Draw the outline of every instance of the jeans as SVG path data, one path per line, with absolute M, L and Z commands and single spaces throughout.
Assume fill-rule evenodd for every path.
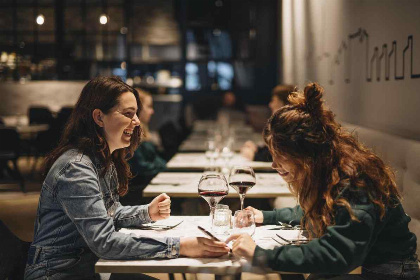
M 325 279 L 332 280 L 396 280 L 406 279 L 413 280 L 420 280 L 420 273 L 417 255 L 401 260 L 394 260 L 383 264 L 369 265 L 365 265 L 362 267 L 362 271 L 361 275 L 327 275 L 311 274 L 306 280 L 321 280 Z
M 82 248 L 71 252 L 65 252 L 58 258 L 46 258 L 45 254 L 30 250 L 28 257 L 28 261 L 25 273 L 25 279 L 61 280 L 82 279 L 99 279 L 99 275 L 95 274 L 94 268 L 95 264 L 98 259 L 88 248 Z

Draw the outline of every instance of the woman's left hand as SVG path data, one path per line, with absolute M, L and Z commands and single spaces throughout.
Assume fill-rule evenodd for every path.
M 167 194 L 163 193 L 153 199 L 148 208 L 150 218 L 154 221 L 165 219 L 169 217 L 170 216 L 171 208 L 170 210 L 171 202 L 170 198 Z
M 247 260 L 251 262 L 253 258 L 255 249 L 256 248 L 256 244 L 253 240 L 250 235 L 246 234 L 232 234 L 225 242 L 225 243 L 229 243 L 230 241 L 234 240 L 234 242 L 232 246 L 232 253 L 236 256 L 243 257 L 247 259 Z

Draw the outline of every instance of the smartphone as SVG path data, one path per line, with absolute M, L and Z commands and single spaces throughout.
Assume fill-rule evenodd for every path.
M 211 233 L 203 228 L 204 227 L 198 226 L 198 230 L 199 229 L 205 234 L 211 238 L 216 241 L 223 242 Z M 232 249 L 230 247 L 230 253 L 229 251 L 230 255 L 232 253 Z
M 198 230 L 199 229 L 204 233 L 211 238 L 216 241 L 222 241 L 219 239 L 211 233 L 203 228 L 204 227 L 198 226 Z

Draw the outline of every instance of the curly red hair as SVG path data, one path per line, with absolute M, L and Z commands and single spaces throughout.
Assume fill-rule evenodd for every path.
M 326 227 L 334 223 L 335 207 L 345 207 L 353 220 L 357 220 L 351 209 L 350 202 L 339 194 L 348 185 L 366 193 L 369 200 L 377 206 L 381 218 L 385 216 L 386 207 L 395 205 L 395 201 L 402 199 L 396 186 L 394 172 L 377 155 L 357 141 L 351 134 L 343 129 L 340 124 L 336 122 L 332 111 L 326 108 L 322 99 L 324 89 L 316 83 L 309 83 L 302 92 L 294 92 L 289 95 L 289 104 L 276 111 L 268 121 L 264 130 L 264 139 L 274 157 L 281 155 L 292 161 L 296 167 L 300 179 L 290 184 L 290 188 L 297 198 L 305 214 L 301 224 L 318 237 L 325 233 Z

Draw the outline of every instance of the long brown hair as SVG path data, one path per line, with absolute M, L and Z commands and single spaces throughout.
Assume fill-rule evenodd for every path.
M 90 156 L 98 158 L 104 166 L 102 173 L 103 176 L 113 162 L 117 172 L 119 184 L 117 192 L 121 195 L 125 195 L 128 190 L 128 182 L 132 175 L 127 161 L 133 154 L 141 139 L 141 130 L 140 126 L 136 126 L 132 134 L 129 147 L 122 149 L 115 150 L 111 155 L 107 142 L 105 138 L 103 128 L 99 127 L 93 120 L 92 113 L 95 109 L 100 109 L 105 115 L 118 104 L 118 100 L 122 93 L 128 92 L 132 92 L 136 98 L 138 109 L 136 113 L 138 117 L 142 107 L 138 92 L 133 88 L 125 83 L 118 77 L 99 77 L 93 79 L 86 84 L 83 89 L 72 113 L 65 127 L 58 145 L 46 158 L 44 164 L 44 176 L 46 175 L 56 160 L 65 152 L 70 149 L 76 149 Z
M 324 89 L 316 83 L 310 83 L 305 87 L 304 92 L 293 92 L 289 97 L 290 104 L 283 107 L 274 113 L 268 121 L 264 130 L 264 138 L 273 156 L 281 155 L 292 161 L 296 168 L 299 180 L 292 182 L 289 186 L 298 199 L 299 203 L 304 211 L 304 217 L 301 223 L 316 236 L 321 236 L 325 231 L 327 226 L 334 224 L 335 207 L 345 207 L 349 213 L 352 220 L 357 220 L 353 213 L 348 198 L 339 195 L 348 186 L 366 194 L 370 202 L 375 204 L 382 219 L 388 206 L 392 207 L 401 198 L 396 185 L 393 171 L 376 155 L 357 141 L 351 134 L 347 132 L 335 121 L 334 114 L 324 106 L 322 98 Z

